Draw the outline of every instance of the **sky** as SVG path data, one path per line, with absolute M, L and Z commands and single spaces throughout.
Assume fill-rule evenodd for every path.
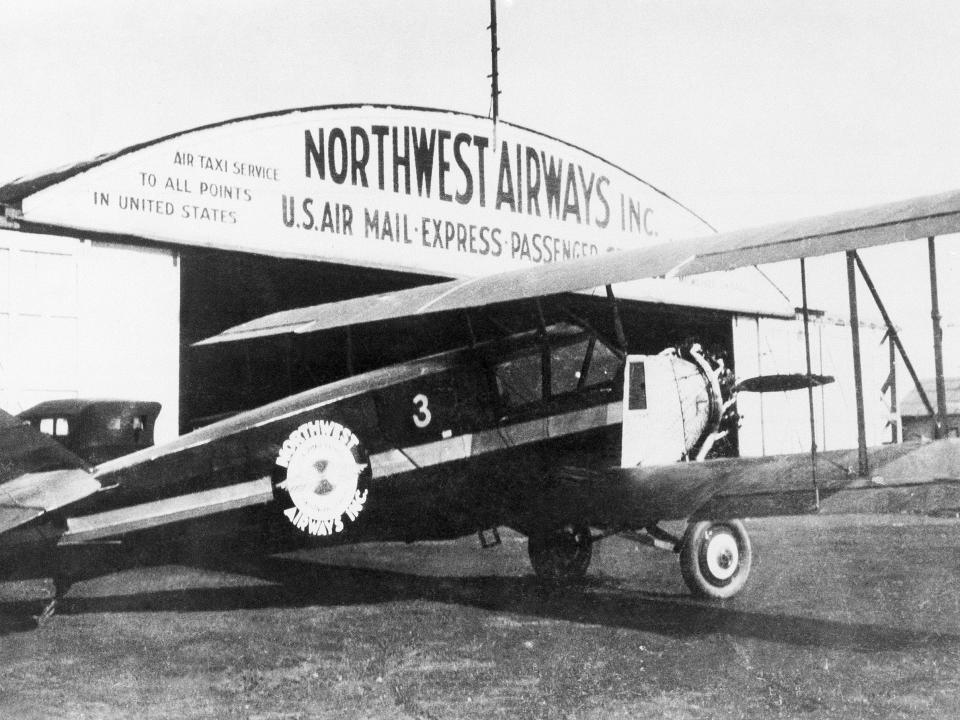
M 535 0 L 498 0 L 501 118 L 577 144 L 633 172 L 694 210 L 722 231 L 960 188 L 960 4 L 954 2 L 689 0 L 610 0 L 600 3 Z M 0 64 L 3 74 L 0 114 L 0 182 L 49 169 L 162 135 L 234 117 L 299 106 L 369 102 L 436 107 L 484 115 L 490 110 L 489 0 L 324 1 L 138 2 L 111 0 L 0 2 Z M 925 247 L 914 245 L 894 251 L 872 250 L 863 255 L 906 338 L 929 344 L 929 296 Z M 811 303 L 839 312 L 846 301 L 842 258 L 812 264 Z M 944 322 L 960 326 L 960 259 L 946 238 L 939 247 Z M 796 295 L 796 269 L 772 268 L 770 273 L 789 295 Z M 960 357 L 947 363 L 960 374 Z

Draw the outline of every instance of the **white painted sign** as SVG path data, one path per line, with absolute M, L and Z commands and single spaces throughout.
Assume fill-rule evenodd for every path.
M 710 228 L 687 209 L 633 175 L 573 145 L 502 122 L 450 112 L 370 106 L 350 106 L 291 111 L 218 124 L 172 136 L 120 153 L 23 199 L 23 220 L 88 231 L 136 236 L 159 241 L 447 275 L 473 275 L 532 264 L 561 261 L 639 245 L 710 233 Z

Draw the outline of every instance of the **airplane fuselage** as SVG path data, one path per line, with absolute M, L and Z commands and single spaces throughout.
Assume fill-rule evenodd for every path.
M 268 476 L 275 487 L 275 508 L 306 542 L 433 539 L 454 537 L 502 524 L 529 532 L 541 526 L 563 524 L 566 515 L 581 515 L 588 495 L 554 487 L 560 481 L 554 470 L 567 464 L 598 467 L 617 463 L 620 448 L 622 357 L 578 327 L 552 328 L 545 340 L 532 333 L 365 373 L 299 394 L 190 433 L 175 441 L 177 452 L 158 453 L 152 448 L 100 465 L 96 477 L 109 488 L 115 475 L 124 479 L 89 502 L 101 511 L 105 493 L 113 495 L 108 505 L 118 507 Z
M 504 524 L 528 535 L 546 534 L 568 524 L 604 526 L 611 511 L 597 487 L 604 469 L 619 466 L 622 454 L 624 357 L 587 330 L 566 324 L 550 327 L 547 333 L 527 333 L 358 375 L 290 397 L 184 435 L 160 453 L 155 447 L 100 465 L 96 476 L 108 489 L 88 501 L 90 510 L 103 511 L 105 494 L 114 508 L 233 485 L 257 478 L 269 478 L 274 496 L 265 513 L 291 544 L 453 538 Z

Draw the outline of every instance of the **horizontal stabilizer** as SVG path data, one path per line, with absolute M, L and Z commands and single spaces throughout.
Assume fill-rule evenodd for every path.
M 54 439 L 42 433 L 25 421 L 0 410 L 0 484 L 29 472 L 40 472 L 56 470 L 81 468 L 89 470 L 90 466 L 81 458 L 69 451 Z
M 86 462 L 66 449 L 54 440 L 21 420 L 0 410 L 0 533 L 16 528 L 46 513 L 85 498 L 101 489 L 101 485 L 92 475 Z
M 117 509 L 92 515 L 68 519 L 67 531 L 60 540 L 60 544 L 80 544 L 126 533 L 138 531 L 268 502 L 273 499 L 272 481 L 268 476 L 257 480 Z
M 238 325 L 197 344 L 208 344 L 290 333 L 304 333 L 371 322 L 479 307 L 493 304 L 571 292 L 654 277 L 680 277 L 827 254 L 945 234 L 960 232 L 960 190 L 948 193 L 762 227 L 620 251 L 485 276 L 450 281 L 398 291 L 281 312 Z
M 33 473 L 27 473 L 0 485 L 0 534 L 28 522 L 48 512 L 68 505 L 83 499 L 101 490 L 101 484 L 87 471 L 80 469 L 67 469 Z

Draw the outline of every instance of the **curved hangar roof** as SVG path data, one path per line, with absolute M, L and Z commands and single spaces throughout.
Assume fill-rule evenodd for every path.
M 478 116 L 432 109 L 375 105 L 338 105 L 287 110 L 212 124 L 153 140 L 33 177 L 19 179 L 0 188 L 0 203 L 17 208 L 14 218 L 22 230 L 84 234 L 350 264 L 448 277 L 469 277 L 602 255 L 611 250 L 635 249 L 713 233 L 715 229 L 688 208 L 640 178 L 586 150 L 526 128 Z M 643 300 L 760 314 L 793 315 L 784 301 L 725 287 L 723 291 L 673 282 L 624 288 L 622 295 Z

